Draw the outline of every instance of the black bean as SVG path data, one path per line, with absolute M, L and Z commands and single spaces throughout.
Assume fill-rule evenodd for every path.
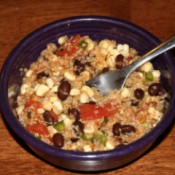
M 43 113 L 43 117 L 47 124 L 48 125 L 53 125 L 54 123 L 54 118 L 52 114 L 48 111 L 46 111 Z
M 115 60 L 115 65 L 116 69 L 122 69 L 124 65 L 124 56 L 121 54 L 117 55 L 117 56 Z
M 66 100 L 69 95 L 71 88 L 71 86 L 69 82 L 65 80 L 61 80 L 60 82 L 60 86 L 58 88 L 58 93 L 57 94 L 59 99 L 63 101 Z
M 57 133 L 55 134 L 54 134 L 52 139 L 53 141 L 54 146 L 59 147 L 60 148 L 64 146 L 64 138 L 62 134 L 58 133 Z
M 78 141 L 80 139 L 78 138 L 71 138 L 71 141 L 74 143 Z
M 166 92 L 162 87 L 158 94 L 160 96 L 164 95 Z
M 75 130 L 79 133 L 83 133 L 84 131 L 84 125 L 81 121 L 77 121 L 73 123 L 75 124 L 73 125 L 77 126 L 77 130 Z
M 101 72 L 101 73 L 105 73 L 109 71 L 109 67 L 104 67 Z
M 121 133 L 124 134 L 135 132 L 136 132 L 136 130 L 134 126 L 130 125 L 122 125 L 121 128 Z
M 131 100 L 131 106 L 138 106 L 139 105 L 139 101 L 133 100 Z
M 120 135 L 121 124 L 117 122 L 117 123 L 114 124 L 112 129 L 113 135 L 118 136 Z
M 81 61 L 77 59 L 74 61 L 74 66 L 78 66 L 81 65 Z
M 142 89 L 138 88 L 139 89 L 135 89 L 134 94 L 135 97 L 140 100 L 143 99 L 144 95 L 144 91 Z
M 27 111 L 27 118 L 31 118 L 32 116 L 32 114 L 30 110 L 28 113 Z
M 91 63 L 89 62 L 85 62 L 86 67 L 87 66 L 91 66 Z
M 91 100 L 92 101 L 90 101 L 87 103 L 85 104 L 96 104 L 96 102 Z
M 37 79 L 40 79 L 44 77 L 49 77 L 49 74 L 45 73 L 47 72 L 41 71 L 43 72 L 39 72 L 37 75 Z
M 75 108 L 71 108 L 73 109 L 69 109 L 69 114 L 72 114 L 75 118 L 75 122 L 79 120 L 80 118 L 80 112 Z
M 161 89 L 161 84 L 159 83 L 155 83 L 151 84 L 148 88 L 148 92 L 150 96 L 155 96 L 159 95 L 160 92 L 162 88 Z
M 85 64 L 81 63 L 81 61 L 77 60 L 75 60 L 74 63 L 75 69 L 75 73 L 78 75 L 85 70 Z

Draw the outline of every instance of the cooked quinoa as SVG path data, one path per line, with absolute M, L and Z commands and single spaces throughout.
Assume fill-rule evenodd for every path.
M 105 39 L 98 41 L 94 41 L 88 36 L 75 35 L 70 37 L 66 36 L 59 37 L 57 44 L 53 43 L 48 44 L 45 50 L 42 51 L 37 61 L 31 64 L 30 67 L 22 70 L 25 74 L 17 100 L 17 104 L 16 113 L 22 125 L 32 134 L 37 138 L 51 145 L 67 150 L 86 151 L 84 152 L 109 150 L 117 148 L 128 144 L 140 138 L 150 131 L 162 118 L 165 108 L 165 102 L 168 94 L 162 87 L 160 80 L 161 74 L 159 70 L 155 70 L 151 62 L 146 63 L 130 75 L 123 89 L 111 91 L 108 95 L 104 96 L 93 87 L 86 86 L 86 81 L 102 73 L 112 70 L 121 69 L 139 58 L 138 52 L 127 44 L 120 44 L 113 40 Z

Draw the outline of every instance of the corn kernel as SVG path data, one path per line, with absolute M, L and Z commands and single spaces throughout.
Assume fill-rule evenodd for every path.
M 130 94 L 129 93 L 129 89 L 124 87 L 121 92 L 121 96 L 125 98 L 126 96 L 127 98 Z
M 49 87 L 43 84 L 38 84 L 38 86 L 37 84 L 35 88 L 36 94 L 36 95 L 41 97 L 45 95 L 49 90 Z
M 62 45 L 68 40 L 68 37 L 66 36 L 62 36 L 58 38 L 58 42 L 61 46 Z
M 149 107 L 148 112 L 149 114 L 153 116 L 154 119 L 159 120 L 160 118 L 160 112 L 153 107 Z
M 50 111 L 52 108 L 52 103 L 48 101 L 43 101 L 43 108 L 46 110 Z
M 25 94 L 28 90 L 29 86 L 28 84 L 23 84 L 21 87 L 21 94 Z
M 95 132 L 95 128 L 93 124 L 87 124 L 84 129 L 84 132 L 88 134 L 91 134 Z
M 65 72 L 64 75 L 65 78 L 71 81 L 74 81 L 76 78 L 75 74 L 72 72 Z
M 122 44 L 118 44 L 117 47 L 118 52 L 119 51 L 123 50 L 123 45 Z
M 105 39 L 101 41 L 100 40 L 99 47 L 103 49 L 107 49 L 107 48 L 109 44 L 109 40 Z
M 108 150 L 113 149 L 114 149 L 114 145 L 110 142 L 109 141 L 106 143 L 106 147 Z
M 33 71 L 34 70 L 28 70 L 26 73 L 26 77 L 30 77 L 32 75 Z
M 52 52 L 56 51 L 57 49 L 57 48 L 56 44 L 52 43 L 51 43 L 47 45 L 47 50 L 51 51 Z
M 110 67 L 114 67 L 115 65 L 115 56 L 111 55 L 107 58 L 107 65 Z
M 53 126 L 47 126 L 47 128 L 51 137 L 58 132 Z
M 42 114 L 46 111 L 44 109 L 40 108 L 38 108 L 37 111 L 39 114 Z
M 80 94 L 80 90 L 75 88 L 73 88 L 72 90 L 71 88 L 70 95 L 72 96 L 76 96 Z
M 152 73 L 155 78 L 160 78 L 160 71 L 158 70 L 153 70 Z
M 81 103 L 85 103 L 89 102 L 89 98 L 87 94 L 85 93 L 81 93 L 80 97 L 80 101 Z
M 103 49 L 108 49 L 106 50 L 111 51 L 115 46 L 115 42 L 107 39 L 105 39 L 101 41 L 100 40 L 99 47 Z
M 54 82 L 51 78 L 47 78 L 46 81 L 47 86 L 50 88 L 52 88 L 54 86 Z
M 94 48 L 94 43 L 91 39 L 87 38 L 89 39 L 86 39 L 87 45 L 88 43 L 86 50 L 90 51 L 91 50 Z
M 60 117 L 64 122 L 65 126 L 68 128 L 72 126 L 72 120 L 66 115 L 65 114 L 61 114 Z
M 58 86 L 56 85 L 52 87 L 51 91 L 53 92 L 57 92 L 58 90 Z
M 153 70 L 153 66 L 151 62 L 148 62 L 146 63 L 140 67 L 140 70 L 144 72 L 151 72 Z
M 63 110 L 63 106 L 61 102 L 59 101 L 55 101 L 52 106 L 52 108 L 55 114 L 60 114 Z
M 87 71 L 83 71 L 81 74 L 81 75 L 83 78 L 83 80 L 88 81 L 90 78 L 90 73 Z
M 92 150 L 92 149 L 90 145 L 85 145 L 84 147 L 84 151 L 87 152 L 93 151 Z
M 81 90 L 86 93 L 89 97 L 93 97 L 94 96 L 94 92 L 93 89 L 88 86 L 83 86 Z
M 23 111 L 24 109 L 24 106 L 18 106 L 20 107 L 16 108 L 16 111 L 19 116 Z
M 53 103 L 58 100 L 57 96 L 53 96 L 49 98 L 49 100 L 52 104 Z

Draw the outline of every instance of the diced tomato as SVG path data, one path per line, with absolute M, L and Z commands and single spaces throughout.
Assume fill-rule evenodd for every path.
M 42 104 L 39 102 L 34 100 L 30 100 L 25 104 L 25 108 L 28 108 L 32 106 L 36 109 L 41 108 L 42 108 Z
M 82 35 L 78 34 L 74 36 L 69 40 L 69 41 L 72 46 L 77 46 L 81 38 L 81 36 Z
M 128 62 L 132 61 L 134 58 L 135 57 L 130 56 L 127 58 Z
M 32 125 L 28 125 L 27 124 L 26 129 L 31 132 L 36 133 L 43 135 L 47 135 L 49 133 L 47 127 L 44 125 L 40 123 L 37 123 Z
M 82 104 L 84 105 L 80 105 L 79 110 L 80 108 L 80 114 L 82 119 L 85 120 L 90 120 L 99 118 L 104 117 L 106 112 L 104 108 L 93 104 Z
M 81 37 L 78 33 L 77 35 L 73 36 L 64 46 L 63 44 L 63 48 L 61 50 L 57 50 L 56 53 L 56 55 L 61 56 L 63 56 L 67 54 L 69 56 L 73 55 L 78 49 L 78 45 L 80 41 Z
M 65 49 L 61 49 L 63 50 L 57 50 L 56 53 L 57 56 L 63 56 L 67 54 L 65 53 L 69 52 Z
M 113 115 L 113 114 L 118 111 L 116 109 L 112 109 L 112 105 L 109 103 L 105 104 L 103 107 L 93 104 L 83 104 L 79 106 L 81 118 L 84 120 L 90 120 L 106 117 Z
M 52 111 L 49 111 L 53 117 L 55 122 L 58 121 L 59 116 L 57 115 L 51 110 Z

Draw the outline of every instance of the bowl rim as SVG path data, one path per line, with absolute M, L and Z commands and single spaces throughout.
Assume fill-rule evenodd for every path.
M 116 149 L 106 151 L 92 152 L 81 152 L 77 151 L 65 150 L 49 145 L 39 140 L 34 137 L 27 131 L 23 127 L 15 117 L 13 113 L 10 109 L 7 94 L 7 90 L 6 88 L 8 84 L 7 77 L 8 69 L 13 62 L 16 54 L 20 48 L 22 44 L 24 44 L 28 42 L 34 38 L 42 31 L 46 31 L 50 29 L 50 27 L 64 25 L 69 22 L 70 23 L 74 23 L 84 21 L 100 21 L 109 23 L 113 23 L 115 25 L 122 25 L 122 27 L 128 28 L 132 30 L 137 29 L 137 34 L 147 36 L 154 44 L 159 44 L 160 42 L 155 36 L 146 30 L 139 26 L 128 21 L 112 17 L 91 15 L 92 16 L 78 16 L 70 17 L 58 20 L 55 21 L 42 26 L 32 32 L 19 42 L 15 48 L 11 52 L 5 61 L 2 67 L 0 77 L 0 95 L 2 98 L 0 102 L 0 105 L 3 116 L 8 125 L 12 128 L 19 137 L 27 143 L 28 143 L 33 147 L 46 153 L 53 156 L 75 160 L 99 160 L 119 157 L 128 155 L 133 152 L 136 152 L 137 150 L 142 148 L 148 144 L 151 143 L 161 135 L 167 128 L 173 120 L 174 116 L 172 115 L 173 109 L 173 103 L 175 103 L 175 95 L 172 97 L 169 109 L 165 115 L 169 117 L 164 117 L 155 128 L 154 128 L 147 134 L 141 138 L 123 147 Z M 167 56 L 167 60 L 171 69 L 175 71 L 175 65 L 171 64 L 172 60 L 172 55 L 168 52 L 164 54 Z M 172 82 L 173 87 L 175 87 L 175 81 Z M 173 75 L 173 80 L 175 80 L 175 76 Z

